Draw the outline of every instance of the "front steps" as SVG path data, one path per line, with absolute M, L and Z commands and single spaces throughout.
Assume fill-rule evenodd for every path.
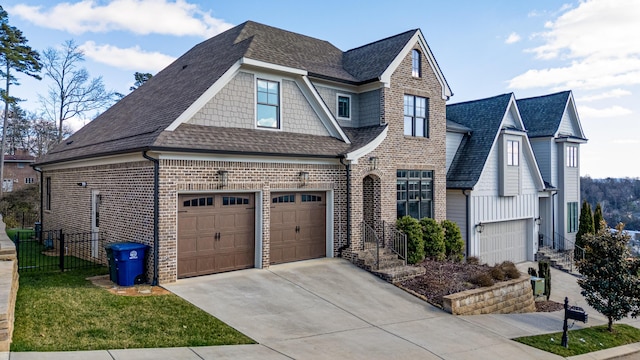
M 376 269 L 376 264 L 375 249 L 360 251 L 356 253 L 357 257 L 355 263 L 358 267 L 362 268 L 391 283 L 397 283 L 426 273 L 425 267 L 417 266 L 413 266 L 405 265 L 405 261 L 398 258 L 397 254 L 385 248 L 381 248 L 379 251 L 379 265 Z
M 555 249 L 548 247 L 540 247 L 536 255 L 536 261 L 549 261 L 550 265 L 555 268 L 560 270 L 571 274 L 576 276 L 580 276 L 580 274 L 575 263 L 571 258 L 573 255 L 573 253 L 567 253 L 567 251 Z

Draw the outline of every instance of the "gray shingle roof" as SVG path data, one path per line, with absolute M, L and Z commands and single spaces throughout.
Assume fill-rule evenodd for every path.
M 500 126 L 508 107 L 512 94 L 510 93 L 489 98 L 454 104 L 446 105 L 446 117 L 448 121 L 453 121 L 472 130 L 472 134 L 464 137 L 452 162 L 447 175 L 447 188 L 471 189 L 478 182 L 496 136 L 500 130 Z
M 517 100 L 517 105 L 526 129 L 527 129 L 529 138 L 540 137 L 554 136 L 559 127 L 571 92 L 569 91 L 565 91 L 543 96 L 527 98 Z
M 411 38 L 418 30 L 414 29 L 394 36 L 371 43 L 345 52 L 343 59 L 345 69 L 354 76 L 361 82 L 376 79 L 383 73 Z
M 345 53 L 328 42 L 253 22 L 248 21 L 195 46 L 136 90 L 115 104 L 47 154 L 39 163 L 44 164 L 82 158 L 143 150 L 166 143 L 185 146 L 196 143 L 185 138 L 186 134 L 197 136 L 190 126 L 180 125 L 172 137 L 163 131 L 176 119 L 235 63 L 243 57 L 306 70 L 312 75 L 330 78 L 347 83 L 357 83 L 372 79 L 381 74 L 402 49 L 401 42 L 408 40 L 415 30 L 382 40 Z M 253 151 L 253 145 L 243 141 L 247 151 Z M 229 144 L 229 151 L 242 150 L 236 146 Z M 321 147 L 307 149 L 323 154 Z M 278 147 L 280 143 L 274 142 L 270 148 Z M 261 135 L 256 138 L 267 138 L 271 135 Z M 288 151 L 284 148 L 276 151 Z

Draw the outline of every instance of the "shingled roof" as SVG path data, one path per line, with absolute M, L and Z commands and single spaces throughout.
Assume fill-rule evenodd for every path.
M 540 137 L 550 137 L 554 136 L 559 127 L 571 93 L 569 90 L 561 92 L 542 96 L 527 98 L 517 100 L 517 105 L 523 121 L 528 132 L 529 138 Z
M 164 131 L 175 120 L 229 69 L 243 57 L 273 64 L 306 70 L 309 75 L 352 84 L 358 84 L 376 80 L 390 64 L 417 30 L 413 30 L 348 51 L 344 53 L 329 42 L 253 22 L 248 21 L 195 46 L 141 86 L 100 115 L 46 155 L 39 165 L 71 160 L 175 146 L 187 150 L 194 150 L 195 138 L 188 140 L 188 136 L 206 136 L 208 141 L 230 145 L 225 150 L 243 152 L 256 152 L 255 143 L 274 136 L 255 130 L 246 133 L 252 137 L 241 142 L 246 148 L 224 141 L 224 137 L 243 132 L 238 129 L 208 131 L 196 132 L 191 125 L 183 124 L 173 131 Z M 353 140 L 351 145 L 345 144 L 331 148 L 335 157 L 355 147 Z M 284 145 L 275 152 L 287 155 L 292 148 L 284 142 L 273 142 L 269 149 Z M 299 151 L 309 155 L 324 153 L 321 146 Z M 375 133 L 370 130 L 351 131 L 348 137 L 364 134 Z M 283 138 L 295 136 L 297 140 L 303 138 L 299 135 L 283 134 Z M 221 145 L 210 145 L 217 151 L 224 151 Z M 336 139 L 324 143 L 342 142 Z
M 511 98 L 513 94 L 509 93 L 489 98 L 454 104 L 446 105 L 446 119 L 472 129 L 472 134 L 464 137 L 453 160 L 447 175 L 447 188 L 472 189 L 479 179 L 507 109 Z

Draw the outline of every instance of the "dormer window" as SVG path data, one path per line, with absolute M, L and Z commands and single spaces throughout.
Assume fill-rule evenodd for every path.
M 419 51 L 414 49 L 413 51 L 412 49 L 412 76 L 415 77 L 421 77 L 421 55 Z
M 510 166 L 519 166 L 519 141 L 509 140 L 507 142 L 507 165 Z
M 257 95 L 256 118 L 257 127 L 262 128 L 280 129 L 280 125 L 279 82 L 261 79 L 257 79 Z
M 337 117 L 342 120 L 349 120 L 352 118 L 350 117 L 351 111 L 351 97 L 348 95 L 344 95 L 340 94 L 338 95 L 337 96 Z

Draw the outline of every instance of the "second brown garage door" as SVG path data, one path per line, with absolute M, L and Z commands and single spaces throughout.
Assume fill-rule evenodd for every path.
M 178 277 L 180 278 L 248 268 L 254 267 L 255 249 L 255 207 L 253 194 L 200 194 L 198 195 L 183 195 L 179 196 L 178 217 Z
M 272 193 L 271 199 L 270 230 L 270 263 L 274 264 L 309 259 L 322 257 L 326 256 L 326 193 L 320 192 L 308 192 L 306 193 Z

